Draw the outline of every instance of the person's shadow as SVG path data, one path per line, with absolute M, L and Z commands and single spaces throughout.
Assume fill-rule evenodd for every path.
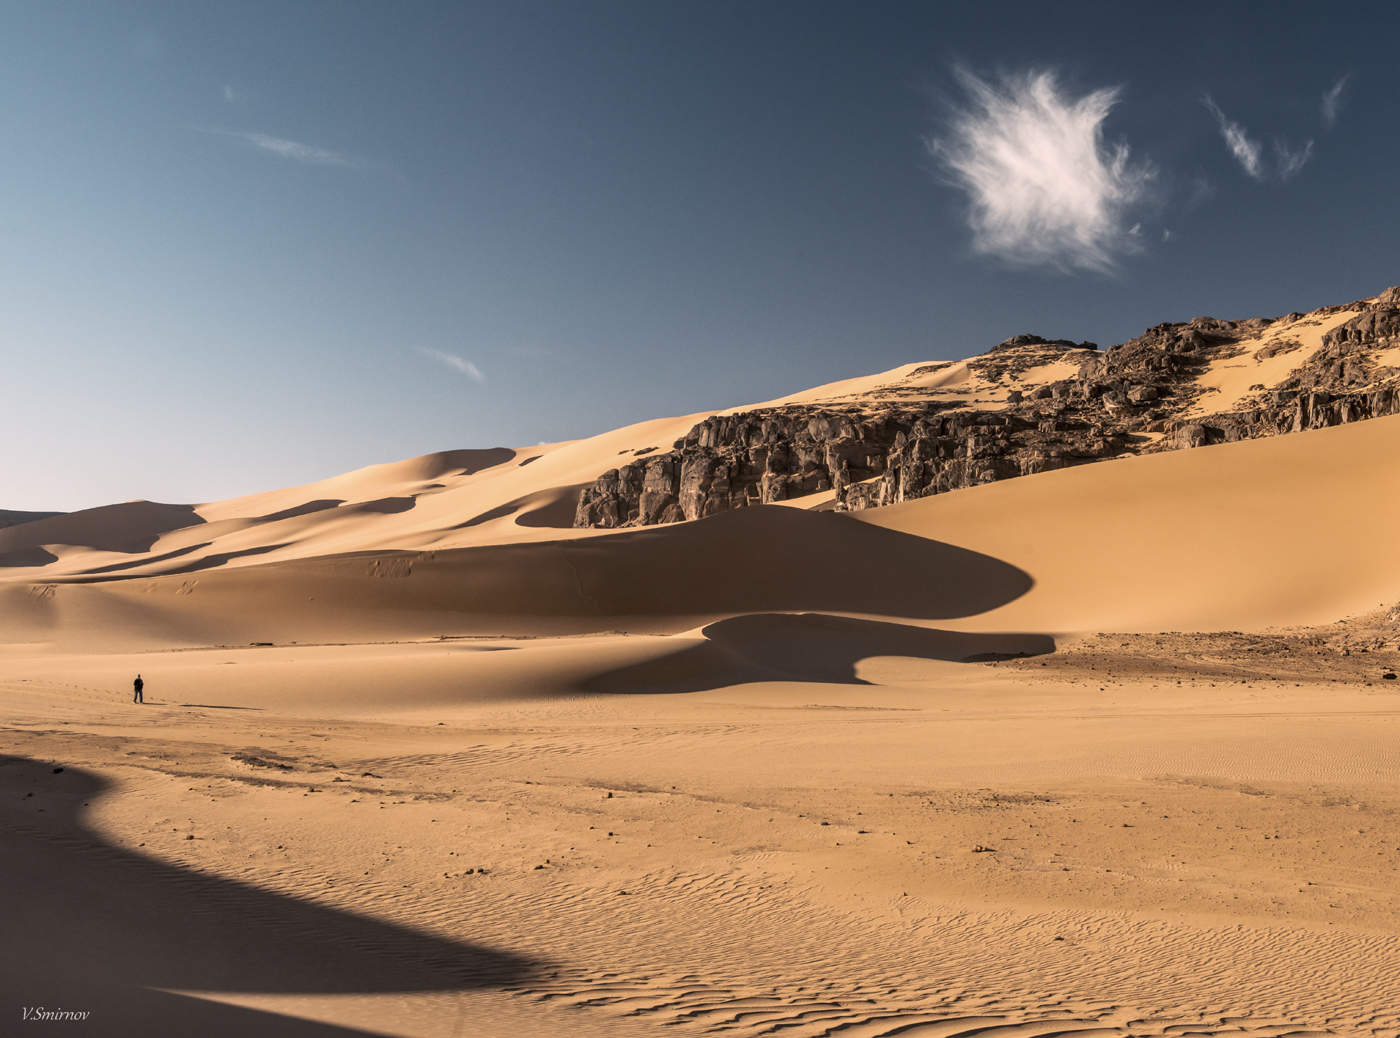
M 80 813 L 108 784 L 89 771 L 0 755 L 0 918 L 5 924 L 0 957 L 0 1015 L 18 1021 L 27 1009 L 87 1011 L 86 1021 L 48 1022 L 47 1030 L 95 1035 L 194 1035 L 325 1036 L 369 1033 L 193 998 L 158 990 L 322 994 L 455 991 L 512 985 L 534 975 L 540 964 L 509 952 L 430 935 L 245 884 L 176 867 L 111 844 L 83 825 Z

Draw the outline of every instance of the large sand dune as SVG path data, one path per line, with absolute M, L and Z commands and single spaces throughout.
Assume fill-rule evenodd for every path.
M 145 644 L 314 641 L 472 634 L 549 634 L 609 631 L 674 632 L 753 612 L 805 611 L 897 619 L 984 631 L 1061 633 L 1100 630 L 1256 629 L 1273 625 L 1329 622 L 1400 598 L 1400 548 L 1392 518 L 1400 507 L 1400 476 L 1390 461 L 1400 449 L 1400 417 L 1332 429 L 1062 470 L 849 515 L 776 507 L 742 510 L 695 523 L 605 534 L 519 525 L 527 533 L 569 537 L 426 551 L 368 551 L 279 561 L 277 545 L 223 538 L 224 551 L 181 554 L 157 551 L 146 564 L 112 563 L 38 585 L 16 574 L 1 588 L 10 640 L 134 639 Z M 179 522 L 184 514 L 151 509 L 119 528 L 144 543 L 154 522 Z M 392 541 L 399 513 L 359 514 L 359 537 L 381 522 Z M 538 500 L 467 529 L 482 531 L 550 506 Z M 337 524 L 336 509 L 313 510 L 284 522 Z M 91 521 L 84 514 L 30 525 Z

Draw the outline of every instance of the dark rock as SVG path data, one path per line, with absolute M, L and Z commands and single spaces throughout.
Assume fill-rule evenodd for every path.
M 1046 384 L 1008 390 L 1000 407 L 951 401 L 932 392 L 897 387 L 877 398 L 778 407 L 713 416 L 701 421 L 672 447 L 605 473 L 579 494 L 575 526 L 610 528 L 666 523 L 831 491 L 838 510 L 862 509 L 1129 454 L 1150 453 L 1310 430 L 1400 413 L 1400 367 L 1381 363 L 1381 351 L 1400 342 L 1399 286 L 1371 302 L 1323 309 L 1323 316 L 1354 308 L 1361 313 L 1323 335 L 1321 347 L 1273 390 L 1254 390 L 1235 411 L 1202 414 L 1198 405 L 1209 402 L 1197 380 L 1208 366 L 1240 354 L 1240 342 L 1275 323 L 1265 318 L 1234 323 L 1207 317 L 1155 326 L 1137 338 L 1100 352 L 1094 344 L 1018 335 L 965 362 L 983 382 L 994 387 L 1052 363 L 1077 363 L 1078 374 Z M 1295 340 L 1281 338 L 1259 355 L 1299 349 Z M 916 368 L 910 379 L 945 370 L 949 363 Z

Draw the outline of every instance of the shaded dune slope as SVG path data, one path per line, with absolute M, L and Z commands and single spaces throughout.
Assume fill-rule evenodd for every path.
M 47 597 L 30 599 L 31 615 L 46 614 L 49 630 L 89 627 L 96 615 L 120 609 L 139 611 L 138 623 L 155 640 L 205 636 L 217 640 L 307 640 L 355 635 L 379 638 L 474 633 L 674 632 L 738 614 L 783 611 L 829 611 L 941 621 L 985 611 L 1025 593 L 1032 583 L 1026 573 L 987 556 L 925 538 L 871 526 L 840 515 L 774 508 L 727 513 L 702 522 L 574 541 L 500 545 L 431 553 L 353 554 L 202 573 L 195 584 L 175 576 L 94 586 L 58 584 Z
M 192 505 L 164 504 L 147 501 L 134 501 L 42 518 L 0 529 L 0 566 L 33 565 L 23 559 L 34 558 L 43 545 L 78 545 L 101 551 L 131 553 L 147 552 L 166 533 L 201 524 L 203 520 Z
M 84 1008 L 103 1034 L 114 1020 L 126 1021 L 127 1033 L 322 1035 L 364 1033 L 181 996 L 158 989 L 222 992 L 353 993 L 401 991 L 449 991 L 510 984 L 532 975 L 538 965 L 521 956 L 424 933 L 225 878 L 175 866 L 109 842 L 83 822 L 86 809 L 111 786 L 102 777 L 77 768 L 58 768 L 24 757 L 0 756 L 0 816 L 8 836 L 0 845 L 0 861 L 7 881 L 0 890 L 0 906 L 12 934 L 23 934 L 24 955 L 9 956 L 0 989 L 12 1005 Z

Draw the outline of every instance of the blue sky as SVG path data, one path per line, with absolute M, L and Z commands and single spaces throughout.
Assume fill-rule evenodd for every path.
M 1113 344 L 1163 320 L 1270 315 L 1358 298 L 1396 282 L 1400 101 L 1386 45 L 1400 27 L 1393 5 L 899 4 L 707 3 L 265 4 L 6 3 L 0 6 L 0 136 L 0 359 L 1 507 L 68 509 L 135 497 L 194 502 L 311 480 L 363 465 L 449 448 L 523 444 L 582 436 L 648 417 L 733 405 L 911 361 L 967 356 L 1021 331 Z

